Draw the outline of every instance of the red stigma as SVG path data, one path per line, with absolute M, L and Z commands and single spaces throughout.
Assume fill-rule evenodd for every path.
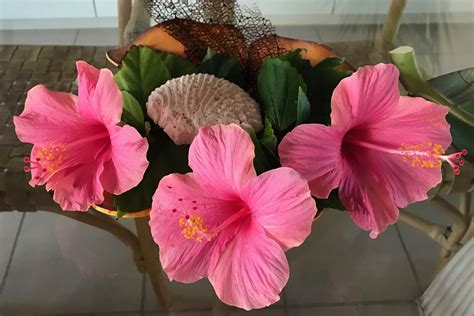
M 187 220 L 189 220 L 190 216 L 188 215 L 186 215 L 185 218 Z
M 465 149 L 464 148 L 461 152 L 462 155 L 467 155 L 468 153 L 469 152 Z
M 184 200 L 181 198 L 179 198 L 178 201 L 180 201 L 180 202 Z
M 38 158 L 36 158 L 36 161 L 40 161 L 41 160 L 38 156 Z
M 30 170 L 31 169 L 27 166 L 24 166 L 23 168 L 24 172 L 29 172 Z
M 29 163 L 30 161 L 29 157 L 24 157 L 23 160 L 25 163 Z

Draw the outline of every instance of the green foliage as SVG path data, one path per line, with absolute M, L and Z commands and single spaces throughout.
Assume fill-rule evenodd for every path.
M 152 197 L 158 186 L 159 181 L 165 176 L 172 173 L 185 173 L 190 171 L 187 161 L 189 146 L 184 145 L 178 146 L 159 128 L 155 126 L 150 133 L 149 138 L 150 147 L 147 154 L 147 158 L 150 163 L 146 171 L 143 179 L 138 186 L 116 197 L 116 203 L 118 210 L 125 213 L 141 211 L 151 207 Z
M 273 129 L 271 125 L 271 123 L 268 119 L 264 119 L 264 127 L 262 131 L 260 132 L 261 136 L 259 138 L 260 143 L 268 148 L 272 151 L 275 151 L 277 147 L 277 142 L 278 142 Z
M 276 168 L 280 166 L 278 159 L 272 150 L 265 145 L 261 141 L 254 132 L 249 132 L 250 136 L 254 144 L 255 148 L 255 155 L 253 163 L 256 170 L 257 174 L 260 174 L 266 171 Z
M 305 122 L 310 118 L 311 112 L 311 106 L 307 97 L 304 91 L 300 87 L 298 92 L 297 111 L 296 123 L 297 125 L 301 124 Z
M 238 60 L 234 58 L 228 56 L 222 55 L 217 55 L 209 48 L 206 54 L 201 65 L 199 66 L 197 72 L 202 73 L 211 74 L 219 78 L 225 79 L 234 83 L 238 85 L 244 89 L 245 83 L 245 79 L 243 70 Z
M 123 107 L 122 116 L 121 121 L 136 128 L 138 131 L 143 132 L 145 131 L 144 116 L 143 111 L 139 103 L 130 93 L 126 91 L 122 91 Z
M 306 85 L 303 78 L 294 66 L 288 61 L 276 58 L 265 60 L 258 78 L 258 91 L 264 110 L 266 116 L 270 121 L 274 129 L 280 132 L 284 131 L 296 123 L 297 117 L 297 108 L 298 98 L 300 87 L 305 93 L 306 89 Z
M 474 67 L 470 68 L 443 75 L 429 80 L 430 85 L 446 97 L 454 104 L 464 112 L 464 115 L 474 117 Z M 474 127 L 473 127 L 448 113 L 447 120 L 451 126 L 451 133 L 453 140 L 453 144 L 458 150 L 467 149 L 468 151 L 467 159 L 472 162 L 474 161 L 474 142 L 473 144 Z
M 281 60 L 288 61 L 296 68 L 303 78 L 307 88 L 306 92 L 311 108 L 310 115 L 307 122 L 316 123 L 320 123 L 328 125 L 330 121 L 330 112 L 331 114 L 330 102 L 333 91 L 340 81 L 352 73 L 339 69 L 345 59 L 337 57 L 329 57 L 312 67 L 309 61 L 304 59 L 300 55 L 301 49 L 297 49 L 277 58 Z
M 181 76 L 187 73 L 195 72 L 195 67 L 190 61 L 178 56 L 163 52 L 157 52 L 148 47 L 138 46 L 140 47 L 134 47 L 130 50 L 122 61 L 120 69 L 115 76 L 115 80 L 121 91 L 126 91 L 134 97 L 140 104 L 144 113 L 146 113 L 146 104 L 148 97 L 152 91 L 163 84 L 170 79 Z

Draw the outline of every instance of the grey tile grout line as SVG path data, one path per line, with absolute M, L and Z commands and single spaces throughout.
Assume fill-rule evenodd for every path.
M 395 228 L 403 249 L 405 253 L 406 257 L 412 271 L 418 290 L 421 295 L 422 292 L 422 288 L 420 280 L 417 273 L 412 259 L 409 253 L 407 248 L 403 237 L 397 223 L 394 224 Z
M 6 282 L 10 268 L 12 263 L 16 248 L 20 233 L 21 233 L 22 228 L 26 214 L 26 213 L 23 212 L 17 229 L 12 247 L 7 265 L 0 286 L 0 295 L 2 294 L 5 287 Z

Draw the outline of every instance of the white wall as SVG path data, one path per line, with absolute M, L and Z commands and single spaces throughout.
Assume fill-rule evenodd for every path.
M 55 28 L 83 28 L 116 27 L 116 0 L 0 0 L 0 29 Z M 263 14 L 270 18 L 275 25 L 343 24 L 353 23 L 357 24 L 380 23 L 390 4 L 390 0 L 239 0 L 241 4 L 250 5 L 257 3 Z M 403 21 L 413 23 L 426 23 L 427 19 L 434 19 L 438 22 L 474 22 L 474 0 L 408 0 Z

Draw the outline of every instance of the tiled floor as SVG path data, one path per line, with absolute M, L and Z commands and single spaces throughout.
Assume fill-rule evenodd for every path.
M 158 315 L 162 309 L 155 297 L 149 281 L 140 274 L 134 265 L 130 251 L 117 240 L 107 233 L 72 220 L 48 213 L 0 213 L 0 315 Z M 248 313 L 236 310 L 225 311 L 234 316 L 250 315 L 263 316 L 414 316 L 419 314 L 415 300 L 429 284 L 436 265 L 438 248 L 429 238 L 402 223 L 392 227 L 376 240 L 370 240 L 368 236 L 353 225 L 345 213 L 328 210 L 313 224 L 313 233 L 301 247 L 287 252 L 291 270 L 290 280 L 283 293 L 281 301 L 268 309 Z M 474 65 L 474 49 L 472 40 L 467 40 L 474 30 L 472 25 L 456 25 L 439 27 L 419 25 L 402 26 L 398 42 L 415 45 L 420 57 L 420 62 L 430 76 Z M 0 44 L 116 45 L 117 32 L 113 29 L 88 30 L 0 31 Z M 210 315 L 213 307 L 217 316 L 224 307 L 218 303 L 207 279 L 194 284 L 188 285 L 173 283 L 169 288 L 177 303 L 171 315 L 193 316 Z M 374 26 L 344 27 L 287 27 L 276 28 L 281 35 L 326 42 L 373 39 L 380 27 Z M 411 206 L 409 210 L 436 220 L 444 221 L 428 201 Z M 129 227 L 133 229 L 132 220 L 122 220 Z

